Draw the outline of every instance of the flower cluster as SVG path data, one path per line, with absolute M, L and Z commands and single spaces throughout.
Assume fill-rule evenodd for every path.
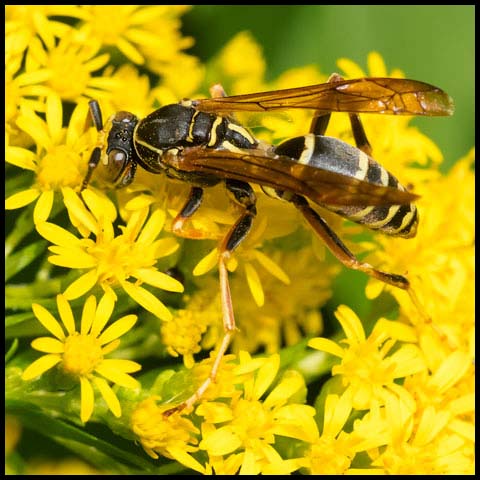
M 110 473 L 170 473 L 194 471 L 204 474 L 406 474 L 466 474 L 474 471 L 474 220 L 473 149 L 444 176 L 438 172 L 443 156 L 431 140 L 409 124 L 409 117 L 371 115 L 362 120 L 378 161 L 399 178 L 406 178 L 421 197 L 418 203 L 421 219 L 417 237 L 408 241 L 374 235 L 356 242 L 357 227 L 328 211 L 320 214 L 350 250 L 381 270 L 408 275 L 418 302 L 401 290 L 369 278 L 364 294 L 371 309 L 360 318 L 348 305 L 350 297 L 333 297 L 336 292 L 353 290 L 342 284 L 342 269 L 292 204 L 271 198 L 255 185 L 257 215 L 250 233 L 226 262 L 237 330 L 229 353 L 216 362 L 224 337 L 224 307 L 216 273 L 220 245 L 242 210 L 228 198 L 222 184 L 205 190 L 201 207 L 179 232 L 173 223 L 188 196 L 189 185 L 139 168 L 130 186 L 111 192 L 103 181 L 110 174 L 99 167 L 87 188 L 81 190 L 90 157 L 104 134 L 89 124 L 89 99 L 98 100 L 105 120 L 118 110 L 130 111 L 141 118 L 156 108 L 188 98 L 207 96 L 210 85 L 220 82 L 230 95 L 326 82 L 329 76 L 313 67 L 294 68 L 268 83 L 264 76 L 267 69 L 260 46 L 247 31 L 238 33 L 206 66 L 186 51 L 195 40 L 182 34 L 180 19 L 187 6 L 30 6 L 10 5 L 6 7 L 6 254 L 6 338 L 15 340 L 6 355 L 7 465 L 8 473 L 45 472 L 32 463 L 20 472 L 17 444 L 22 441 L 21 428 L 32 429 L 79 453 L 97 469 Z M 311 120 L 311 111 L 235 117 L 253 130 L 259 139 L 273 144 L 304 133 Z M 404 76 L 399 70 L 388 72 L 379 54 L 371 53 L 366 73 L 349 59 L 338 60 L 343 77 Z M 348 115 L 334 115 L 326 133 L 354 145 Z M 84 431 L 88 420 L 112 429 L 107 439 L 104 429 Z M 197 402 L 182 403 L 206 385 Z

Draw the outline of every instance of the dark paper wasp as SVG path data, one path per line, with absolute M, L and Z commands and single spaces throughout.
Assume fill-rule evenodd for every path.
M 266 193 L 293 204 L 336 257 L 347 267 L 361 271 L 386 283 L 408 291 L 410 282 L 403 276 L 378 270 L 356 258 L 309 203 L 313 202 L 355 222 L 390 235 L 409 238 L 415 236 L 418 220 L 417 210 L 412 202 L 418 197 L 404 188 L 395 177 L 372 159 L 370 145 L 359 117 L 360 113 L 405 115 L 444 116 L 453 114 L 453 103 L 450 97 L 440 89 L 419 81 L 391 78 L 365 78 L 346 80 L 334 73 L 326 84 L 228 97 L 219 84 L 211 88 L 212 99 L 186 100 L 162 107 L 142 119 L 123 111 L 112 115 L 104 126 L 97 101 L 90 101 L 90 115 L 99 134 L 97 145 L 92 152 L 82 190 L 86 188 L 96 167 L 100 161 L 107 167 L 112 184 L 118 189 L 132 183 L 138 165 L 150 172 L 191 183 L 190 195 L 173 222 L 173 232 L 181 233 L 185 223 L 201 205 L 204 188 L 223 182 L 234 200 L 244 210 L 220 243 L 218 263 L 225 333 L 210 374 L 194 394 L 179 406 L 168 410 L 168 414 L 194 404 L 214 379 L 236 329 L 226 265 L 229 256 L 248 234 L 256 213 L 256 197 L 250 183 L 258 184 Z M 313 110 L 313 118 L 308 135 L 289 139 L 276 146 L 263 144 L 233 118 L 234 112 L 266 112 L 289 108 Z M 337 139 L 324 135 L 332 112 L 348 112 L 356 148 Z

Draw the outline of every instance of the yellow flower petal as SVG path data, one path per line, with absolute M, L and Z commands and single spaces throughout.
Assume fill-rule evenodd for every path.
M 51 337 L 40 337 L 35 339 L 31 342 L 31 346 L 36 350 L 46 353 L 58 354 L 64 352 L 64 343 L 58 340 Z
M 60 316 L 61 319 L 68 333 L 68 334 L 72 334 L 76 331 L 75 326 L 75 322 L 72 310 L 67 300 L 64 295 L 60 294 L 57 297 L 57 304 Z
M 52 223 L 43 222 L 37 224 L 36 228 L 39 234 L 53 244 L 68 247 L 79 244 L 80 240 L 72 234 L 66 230 L 59 226 Z
M 370 76 L 377 77 L 385 77 L 389 76 L 387 70 L 384 60 L 381 55 L 377 52 L 369 52 L 367 59 L 367 66 Z
M 323 434 L 329 437 L 336 437 L 338 433 L 342 430 L 352 410 L 352 399 L 347 390 L 341 397 L 331 394 L 327 395 L 325 402 L 325 417 L 324 421 Z
M 67 208 L 73 224 L 79 228 L 80 225 L 86 228 L 88 232 L 98 233 L 98 226 L 92 214 L 86 208 L 79 196 L 70 188 L 63 188 L 62 191 L 65 205 Z M 87 196 L 86 192 L 90 190 L 85 190 L 81 195 L 85 197 Z
M 216 266 L 218 261 L 218 249 L 214 248 L 211 252 L 201 259 L 198 263 L 194 268 L 192 272 L 194 276 L 199 276 L 205 274 Z
M 60 340 L 65 340 L 65 335 L 63 329 L 59 323 L 47 309 L 42 306 L 38 304 L 32 304 L 32 309 L 35 315 L 42 325 L 51 333 Z
M 35 160 L 36 154 L 24 148 L 13 146 L 7 146 L 5 153 L 5 158 L 6 162 L 24 169 L 34 171 L 36 168 Z
M 97 338 L 101 345 L 103 345 L 112 341 L 123 335 L 131 329 L 137 320 L 137 315 L 128 315 L 115 322 L 110 326 Z
M 84 295 L 92 289 L 95 285 L 98 279 L 97 270 L 93 269 L 81 276 L 71 284 L 67 288 L 64 293 L 65 298 L 69 300 L 73 300 L 80 297 Z
M 119 401 L 117 397 L 112 389 L 104 379 L 96 377 L 92 379 L 99 390 L 107 405 L 109 409 L 114 415 L 115 417 L 119 418 L 121 415 L 121 406 Z
M 143 64 L 144 60 L 142 56 L 138 50 L 130 43 L 126 39 L 118 38 L 116 45 L 119 50 L 131 61 L 136 64 Z
M 318 436 L 318 429 L 314 417 L 316 412 L 314 408 L 308 405 L 290 404 L 279 408 L 275 412 L 275 418 L 277 423 L 275 426 L 275 434 L 298 439 L 308 442 L 313 442 Z
M 161 258 L 170 255 L 180 248 L 179 242 L 173 237 L 167 238 L 162 238 L 154 242 L 153 246 L 155 250 L 156 256 L 157 258 Z
M 292 370 L 285 373 L 280 383 L 274 387 L 263 402 L 266 407 L 271 408 L 272 406 L 284 404 L 287 400 L 303 388 L 305 388 L 305 382 L 301 374 L 296 371 Z
M 93 388 L 91 384 L 88 379 L 82 376 L 80 377 L 81 395 L 81 408 L 80 417 L 82 422 L 87 422 L 91 416 L 93 412 L 94 404 L 94 393 Z
M 341 324 L 344 331 L 346 335 L 347 339 L 357 342 L 361 342 L 365 341 L 365 333 L 362 324 L 356 314 L 348 307 L 344 305 L 340 305 L 336 310 L 335 315 Z
M 325 338 L 320 337 L 309 340 L 308 345 L 312 348 L 329 353 L 342 359 L 344 355 L 344 350 L 337 344 L 332 340 Z
M 94 319 L 90 330 L 90 334 L 95 337 L 97 337 L 103 329 L 106 324 L 112 315 L 115 304 L 115 300 L 110 294 L 106 294 L 102 296 L 99 302 L 96 310 Z
M 97 304 L 95 295 L 90 295 L 87 299 L 84 305 L 82 312 L 80 332 L 83 335 L 87 335 L 90 330 L 92 324 L 95 317 L 96 305 Z
M 169 321 L 172 319 L 172 315 L 165 305 L 151 293 L 142 287 L 126 282 L 121 282 L 121 285 L 130 297 L 147 310 L 162 320 Z
M 5 204 L 5 208 L 6 210 L 21 208 L 35 201 L 40 194 L 39 190 L 35 188 L 30 188 L 32 189 L 25 190 L 12 195 L 6 199 Z
M 266 361 L 259 369 L 257 375 L 255 382 L 253 394 L 253 398 L 258 399 L 262 396 L 272 383 L 276 376 L 280 365 L 280 358 L 278 354 L 272 354 Z
M 53 255 L 48 257 L 49 262 L 55 265 L 68 268 L 77 269 L 86 269 L 93 268 L 97 266 L 97 260 L 92 256 L 88 254 L 80 248 L 74 248 L 70 249 L 66 249 L 62 251 L 62 254 L 58 255 Z M 60 249 L 54 247 L 50 247 L 50 250 L 57 253 Z
M 257 272 L 253 266 L 247 261 L 244 265 L 245 274 L 249 288 L 256 303 L 261 308 L 264 304 L 264 294 L 263 287 Z
M 262 252 L 258 250 L 254 250 L 255 257 L 259 262 L 266 270 L 285 284 L 288 285 L 290 284 L 290 278 L 275 262 Z
M 199 472 L 205 474 L 206 472 L 204 467 L 196 460 L 190 455 L 186 452 L 184 448 L 172 446 L 168 446 L 167 449 L 168 453 L 176 460 L 183 465 L 191 469 Z
M 33 215 L 34 223 L 37 224 L 43 222 L 47 220 L 51 212 L 53 204 L 54 198 L 54 193 L 53 189 L 48 191 L 43 191 L 40 196 L 35 206 Z
M 82 197 L 86 204 L 89 210 L 85 209 L 85 205 L 75 202 L 76 207 L 81 215 L 86 215 L 83 219 L 86 226 L 91 220 L 90 212 L 93 213 L 94 217 L 98 219 L 103 218 L 107 220 L 108 222 L 113 223 L 117 217 L 117 211 L 114 203 L 110 199 L 100 192 L 89 189 L 87 189 L 82 192 Z M 69 199 L 71 199 L 73 204 L 75 198 L 78 199 L 78 195 L 73 191 L 67 193 Z M 93 219 L 92 231 L 96 233 L 98 231 Z
M 50 355 L 45 355 L 36 360 L 30 365 L 26 368 L 22 375 L 22 380 L 30 380 L 34 378 L 39 376 L 57 364 L 61 361 L 61 357 L 59 355 L 49 354 Z
M 109 368 L 114 368 L 125 373 L 133 373 L 138 371 L 142 368 L 140 364 L 134 361 L 126 359 L 104 359 L 103 363 Z
M 139 382 L 132 377 L 125 373 L 120 371 L 116 368 L 116 364 L 114 358 L 109 360 L 105 360 L 99 365 L 95 369 L 96 372 L 103 376 L 110 381 L 126 388 L 136 389 L 140 386 Z
M 145 225 L 137 239 L 138 244 L 145 244 L 149 245 L 153 243 L 162 230 L 165 222 L 166 216 L 166 212 L 161 209 L 156 209 L 151 215 L 149 219 Z
M 184 292 L 184 287 L 179 281 L 167 274 L 151 269 L 144 268 L 140 268 L 133 271 L 131 275 L 148 284 L 167 291 L 176 292 Z
M 444 392 L 457 383 L 463 376 L 470 367 L 472 362 L 468 355 L 462 352 L 458 351 L 450 354 L 440 366 L 436 372 L 432 376 L 430 382 L 440 390 Z
M 365 292 L 367 299 L 372 300 L 378 297 L 384 289 L 385 285 L 384 283 L 376 279 L 369 279 L 369 280 L 366 287 Z
M 121 342 L 120 339 L 117 339 L 102 347 L 102 352 L 104 356 L 118 348 Z
M 232 426 L 227 426 L 219 428 L 215 431 L 205 435 L 203 439 L 200 443 L 200 448 L 207 451 L 211 456 L 226 455 L 233 452 L 242 445 L 242 441 L 235 432 Z

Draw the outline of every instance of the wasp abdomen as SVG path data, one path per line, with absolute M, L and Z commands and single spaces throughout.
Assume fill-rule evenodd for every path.
M 405 190 L 396 178 L 364 152 L 346 143 L 335 138 L 311 134 L 301 137 L 297 137 L 286 141 L 276 147 L 275 152 L 279 154 L 286 155 L 303 164 L 345 175 L 374 184 Z M 378 230 L 389 235 L 409 238 L 415 235 L 418 222 L 418 214 L 415 205 L 411 204 L 386 206 L 356 205 L 343 206 L 321 205 L 326 208 L 357 223 L 362 224 L 373 230 Z

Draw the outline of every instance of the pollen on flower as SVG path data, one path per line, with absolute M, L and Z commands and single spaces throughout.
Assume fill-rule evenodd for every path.
M 74 187 L 78 185 L 82 178 L 83 172 L 80 172 L 82 168 L 79 161 L 79 154 L 72 148 L 66 145 L 60 145 L 53 148 L 45 155 L 41 159 L 37 168 L 37 182 L 41 190 L 58 190 L 62 187 L 67 186 Z
M 103 354 L 101 345 L 98 339 L 90 335 L 84 335 L 76 332 L 68 336 L 65 341 L 62 365 L 63 369 L 68 373 L 79 376 L 87 375 L 93 371 L 103 360 Z

